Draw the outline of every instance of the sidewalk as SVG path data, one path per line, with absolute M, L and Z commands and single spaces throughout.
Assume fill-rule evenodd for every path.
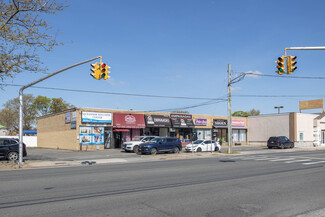
M 170 160 L 184 159 L 203 158 L 208 158 L 222 156 L 230 156 L 227 153 L 227 147 L 222 147 L 221 152 L 210 152 L 188 153 L 182 152 L 178 154 L 168 154 L 146 155 L 138 155 L 134 153 L 125 153 L 118 149 L 95 151 L 89 151 L 85 152 L 66 150 L 42 149 L 37 148 L 28 150 L 28 156 L 25 158 L 24 165 L 19 165 L 15 162 L 10 162 L 3 160 L 0 161 L 0 170 L 8 169 L 31 168 L 61 167 L 72 166 L 85 166 L 99 164 L 131 163 Z M 233 155 L 261 154 L 270 153 L 270 150 L 264 147 L 255 147 L 241 146 L 233 149 Z M 291 152 L 298 151 L 325 150 L 325 147 L 306 147 L 308 148 L 280 149 L 272 149 L 272 152 Z

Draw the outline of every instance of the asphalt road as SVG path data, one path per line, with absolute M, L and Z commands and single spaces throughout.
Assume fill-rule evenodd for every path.
M 242 156 L 219 156 L 214 158 L 159 161 L 142 163 L 98 165 L 73 167 L 0 171 L 0 216 L 45 216 L 49 217 L 56 216 L 97 216 L 232 216 L 325 216 L 325 201 L 324 164 L 324 151 L 283 152 L 270 150 L 269 152 Z

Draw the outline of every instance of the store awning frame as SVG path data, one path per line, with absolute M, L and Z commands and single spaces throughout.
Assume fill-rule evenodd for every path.
M 128 129 L 113 129 L 113 132 L 130 132 L 130 130 Z

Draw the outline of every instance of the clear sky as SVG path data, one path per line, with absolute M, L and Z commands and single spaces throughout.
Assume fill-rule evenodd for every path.
M 267 75 L 275 74 L 276 58 L 285 54 L 283 48 L 301 46 L 325 46 L 324 10 L 325 1 L 321 0 L 304 1 L 300 0 L 275 1 L 249 0 L 228 1 L 206 0 L 67 0 L 69 6 L 55 16 L 46 17 L 55 30 L 59 30 L 58 40 L 66 44 L 49 52 L 40 52 L 41 60 L 51 73 L 68 66 L 101 55 L 104 62 L 111 66 L 111 78 L 107 80 L 95 80 L 90 75 L 90 63 L 82 65 L 64 72 L 38 84 L 35 86 L 115 93 L 203 98 L 226 98 L 227 90 L 227 68 L 230 63 L 233 74 L 250 71 Z M 232 111 L 258 109 L 264 114 L 276 113 L 274 106 L 284 106 L 283 112 L 299 112 L 299 100 L 306 100 L 323 98 L 325 89 L 325 80 L 290 79 L 267 77 L 245 77 L 245 79 L 233 85 Z M 51 97 L 61 97 L 66 101 L 78 107 L 82 107 L 146 111 L 171 110 L 186 110 L 193 114 L 227 115 L 227 102 L 212 103 L 206 99 L 174 99 L 64 91 L 28 88 L 23 93 Z M 322 63 L 325 59 L 325 50 L 323 51 L 288 51 L 288 55 L 297 55 L 297 69 L 292 76 L 325 77 Z M 11 79 L 5 80 L 4 83 L 15 84 L 28 84 L 46 75 L 45 74 L 24 72 Z M 0 105 L 18 96 L 19 87 L 5 87 L 0 93 Z M 298 97 L 264 97 L 271 96 L 295 95 Z M 207 105 L 186 109 L 184 108 L 207 103 Z M 260 97 L 242 97 L 238 95 L 257 95 Z

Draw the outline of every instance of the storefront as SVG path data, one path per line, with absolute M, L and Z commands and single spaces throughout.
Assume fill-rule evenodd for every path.
M 233 141 L 236 145 L 236 143 L 240 144 L 248 142 L 247 141 L 247 130 L 246 121 L 244 120 L 232 120 L 232 129 Z
M 195 118 L 194 121 L 195 129 L 193 129 L 193 133 L 192 140 L 209 140 L 212 138 L 211 131 L 211 127 L 210 129 L 202 128 L 207 126 L 208 121 L 207 119 L 199 118 Z
M 234 119 L 233 121 L 232 119 L 232 136 L 233 142 L 239 144 L 246 143 L 247 141 L 247 133 L 246 120 L 238 120 Z M 228 142 L 228 121 L 225 119 L 214 119 L 213 122 L 212 137 L 214 140 L 218 140 L 224 142 Z
M 90 145 L 95 145 L 98 150 L 100 146 L 104 146 L 104 148 L 111 148 L 111 141 L 112 127 L 110 126 L 112 123 L 112 113 L 89 112 L 81 112 L 81 121 L 82 125 L 79 126 L 79 138 L 80 150 L 87 150 Z M 71 126 L 75 127 L 76 119 L 75 121 L 76 114 L 72 112 Z M 70 119 L 70 114 L 66 113 L 66 124 Z
M 145 124 L 144 115 L 142 114 L 132 114 L 118 113 L 114 113 L 113 116 L 113 140 L 114 148 L 120 148 L 123 143 L 123 142 L 127 142 L 133 140 L 137 137 L 141 135 L 143 135 L 143 129 L 145 128 Z
M 172 127 L 170 130 L 170 136 L 174 136 L 178 138 L 183 142 L 187 142 L 192 140 L 192 136 L 194 125 L 192 118 L 192 115 L 188 114 L 170 114 L 171 121 L 172 123 Z
M 221 141 L 227 142 L 228 140 L 227 120 L 225 119 L 213 119 L 212 137 L 212 139 L 218 141 L 218 140 Z
M 184 145 L 191 140 L 200 139 L 209 139 L 210 137 L 219 138 L 224 137 L 227 141 L 227 122 L 220 124 L 212 120 L 222 119 L 221 122 L 226 121 L 227 117 L 210 115 L 167 113 L 151 113 L 145 116 L 146 112 L 104 109 L 86 108 L 78 108 L 76 107 L 57 113 L 39 117 L 37 121 L 37 147 L 83 151 L 109 149 L 116 148 L 120 148 L 123 142 L 132 140 L 137 136 L 149 135 L 177 137 L 181 139 Z M 247 118 L 233 118 L 236 120 L 244 120 L 244 122 L 233 122 L 234 136 L 234 142 L 239 143 L 246 140 L 246 132 Z M 298 135 L 302 135 L 301 129 Z M 322 131 L 325 127 L 320 127 Z M 210 133 L 212 128 L 213 134 Z M 305 131 L 303 135 L 307 135 Z
M 169 129 L 172 125 L 171 124 L 170 118 L 168 116 L 160 115 L 145 115 L 146 128 L 144 130 L 144 135 L 151 135 L 165 137 L 169 136 Z

